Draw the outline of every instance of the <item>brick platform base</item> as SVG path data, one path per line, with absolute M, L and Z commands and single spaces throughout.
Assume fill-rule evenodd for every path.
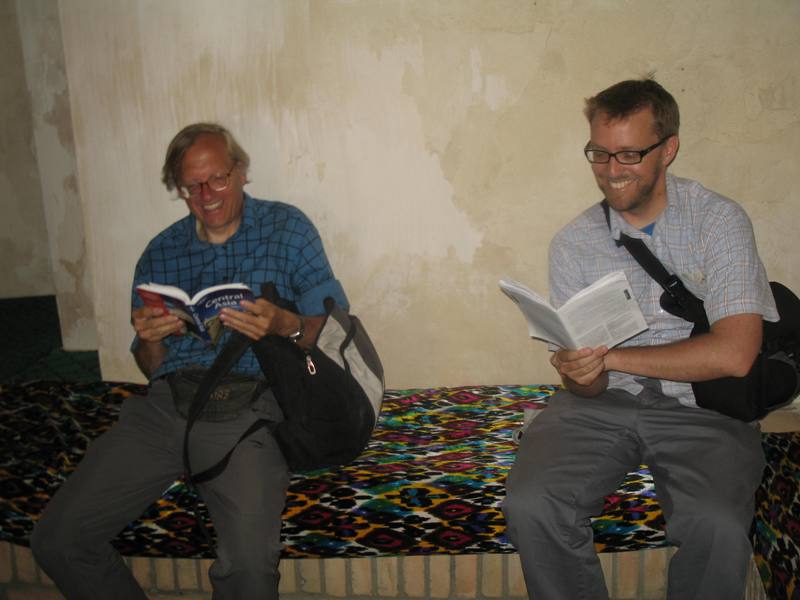
M 281 564 L 281 597 L 287 600 L 324 600 L 343 599 L 384 600 L 388 598 L 415 599 L 517 600 L 527 597 L 517 555 L 488 554 L 448 556 L 284 560 Z M 674 549 L 664 548 L 641 551 L 605 554 L 600 555 L 611 598 L 615 600 L 659 600 L 664 599 L 667 563 Z M 127 562 L 151 600 L 167 600 L 179 597 L 183 600 L 209 600 L 211 587 L 207 575 L 211 560 L 128 558 Z M 37 566 L 29 549 L 0 542 L 0 600 L 63 600 L 49 579 Z M 766 600 L 763 588 L 753 565 L 750 573 L 747 600 Z

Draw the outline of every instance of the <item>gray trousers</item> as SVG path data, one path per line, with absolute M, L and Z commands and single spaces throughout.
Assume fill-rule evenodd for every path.
M 77 469 L 50 501 L 32 534 L 31 545 L 36 560 L 69 600 L 142 600 L 147 598 L 110 542 L 123 527 L 135 519 L 183 472 L 182 449 L 185 421 L 175 412 L 169 387 L 163 380 L 154 382 L 147 397 L 131 397 L 124 402 L 118 422 L 92 444 Z M 286 463 L 272 435 L 264 427 L 244 441 L 233 454 L 226 470 L 217 478 L 199 486 L 217 532 L 217 557 L 209 571 L 214 600 L 278 599 L 281 518 L 289 477 Z M 195 473 L 213 464 L 231 448 L 245 429 L 258 417 L 272 418 L 266 393 L 251 411 L 233 420 L 220 423 L 196 422 L 191 434 L 190 455 Z
M 748 566 L 752 550 L 748 535 L 754 511 L 754 493 L 762 478 L 764 460 L 758 428 L 708 410 L 685 407 L 647 386 L 638 397 L 620 390 L 609 390 L 596 398 L 581 398 L 563 390 L 553 396 L 548 408 L 535 419 L 523 435 L 514 466 L 509 474 L 503 511 L 508 525 L 508 537 L 519 551 L 528 594 L 532 600 L 593 600 L 609 598 L 600 564 L 594 548 L 590 517 L 602 513 L 604 495 L 614 491 L 628 472 L 643 462 L 652 469 L 657 496 L 665 517 L 667 540 L 678 548 L 669 565 L 668 592 L 669 600 L 736 600 L 743 597 Z

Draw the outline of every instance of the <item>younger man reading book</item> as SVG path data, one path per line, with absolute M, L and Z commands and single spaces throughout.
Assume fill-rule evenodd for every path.
M 621 81 L 586 101 L 591 136 L 584 150 L 598 185 L 611 207 L 610 230 L 600 205 L 595 203 L 557 234 L 550 245 L 550 284 L 552 305 L 558 307 L 575 293 L 609 272 L 624 270 L 649 328 L 612 350 L 604 346 L 554 351 L 551 362 L 566 386 L 524 433 L 508 482 L 504 507 L 510 540 L 518 547 L 530 598 L 541 599 L 599 600 L 608 596 L 594 545 L 590 517 L 601 513 L 604 495 L 614 490 L 628 471 L 643 462 L 650 466 L 666 521 L 666 537 L 677 549 L 669 568 L 668 599 L 722 600 L 742 598 L 751 551 L 748 533 L 753 514 L 753 496 L 764 466 L 758 427 L 696 406 L 690 382 L 747 374 L 761 346 L 762 318 L 775 321 L 778 317 L 764 268 L 758 256 L 749 219 L 739 205 L 691 181 L 666 174 L 678 151 L 679 112 L 674 98 L 654 80 Z M 692 324 L 661 309 L 661 288 L 616 241 L 621 232 L 643 240 L 664 265 L 704 301 L 712 331 L 689 339 Z
M 258 291 L 262 283 L 275 282 L 279 295 L 297 304 L 299 315 L 262 300 L 241 302 L 242 311 L 226 308 L 221 313 L 223 324 L 255 340 L 267 335 L 284 336 L 303 348 L 312 348 L 323 321 L 323 300 L 329 296 L 346 309 L 346 296 L 332 272 L 316 229 L 301 211 L 284 203 L 254 199 L 244 192 L 250 158 L 225 128 L 202 122 L 182 129 L 170 143 L 163 169 L 163 183 L 185 200 L 190 213 L 151 240 L 137 264 L 133 285 L 152 282 L 175 286 L 191 294 L 210 286 L 239 281 Z M 188 335 L 178 335 L 184 327 L 181 318 L 160 308 L 145 306 L 135 290 L 132 295 L 132 322 L 136 335 L 131 347 L 139 367 L 151 379 L 147 397 L 127 400 L 118 423 L 91 446 L 80 466 L 55 495 L 33 533 L 32 546 L 37 560 L 67 598 L 147 598 L 109 541 L 183 473 L 181 445 L 185 423 L 176 412 L 167 378 L 184 366 L 210 367 L 219 348 Z M 199 487 L 217 532 L 216 558 L 209 571 L 216 600 L 277 599 L 281 517 L 288 480 L 287 464 L 268 428 L 262 428 L 237 447 L 224 473 Z M 196 423 L 189 448 L 193 466 L 199 471 L 217 462 L 256 419 L 282 420 L 272 392 L 264 392 L 248 411 L 229 421 Z M 261 369 L 250 349 L 233 369 L 240 375 L 260 377 Z

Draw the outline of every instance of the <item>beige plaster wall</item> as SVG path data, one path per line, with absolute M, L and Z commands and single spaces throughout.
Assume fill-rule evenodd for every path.
M 34 144 L 39 172 L 39 184 L 47 231 L 46 243 L 51 257 L 53 284 L 56 292 L 63 347 L 69 350 L 92 350 L 98 348 L 94 316 L 94 300 L 92 292 L 92 271 L 87 252 L 87 239 L 84 233 L 83 214 L 77 182 L 77 167 L 72 129 L 69 93 L 66 76 L 58 4 L 55 0 L 16 0 L 32 119 Z
M 0 115 L 0 211 L 4 217 L 0 219 L 0 299 L 54 294 L 54 287 L 50 265 L 47 232 L 33 138 L 33 122 L 25 72 L 15 0 L 0 0 Z
M 682 149 L 673 170 L 740 200 L 753 217 L 762 254 L 771 276 L 800 288 L 799 262 L 791 256 L 800 224 L 798 193 L 792 181 L 800 139 L 800 4 L 792 0 L 642 1 L 455 1 L 193 0 L 151 1 L 61 0 L 60 8 L 81 192 L 91 263 L 95 270 L 95 301 L 103 375 L 107 380 L 139 377 L 129 355 L 129 284 L 135 261 L 149 238 L 185 212 L 157 183 L 165 145 L 181 125 L 200 119 L 219 119 L 238 135 L 253 159 L 250 193 L 291 202 L 305 209 L 319 227 L 336 272 L 347 288 L 355 312 L 363 316 L 384 358 L 389 387 L 554 381 L 543 344 L 527 339 L 520 314 L 497 289 L 497 278 L 507 274 L 546 292 L 546 248 L 553 233 L 599 196 L 581 152 L 588 133 L 581 112 L 583 98 L 618 80 L 655 71 L 659 80 L 676 95 L 683 111 Z

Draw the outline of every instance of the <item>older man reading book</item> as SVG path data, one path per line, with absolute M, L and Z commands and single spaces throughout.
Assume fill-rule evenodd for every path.
M 304 349 L 312 348 L 323 322 L 325 297 L 331 297 L 343 308 L 348 307 L 345 294 L 332 272 L 316 229 L 298 208 L 279 202 L 255 199 L 244 192 L 250 159 L 225 127 L 202 122 L 182 129 L 169 144 L 163 169 L 163 183 L 185 201 L 190 214 L 165 229 L 149 243 L 137 265 L 133 285 L 153 282 L 177 287 L 192 295 L 209 286 L 239 282 L 259 291 L 261 283 L 274 282 L 281 297 L 297 305 L 296 313 L 262 299 L 240 302 L 240 310 L 225 307 L 219 315 L 225 326 L 256 340 L 268 335 L 285 337 Z M 31 539 L 35 558 L 69 599 L 142 599 L 147 598 L 108 541 L 183 472 L 182 439 L 186 422 L 176 411 L 169 379 L 186 367 L 205 368 L 212 364 L 220 347 L 182 333 L 187 327 L 180 317 L 159 306 L 146 306 L 137 292 L 132 293 L 132 322 L 136 335 L 131 348 L 138 365 L 150 380 L 148 395 L 126 400 L 118 423 L 91 446 L 76 472 L 68 479 L 49 504 Z M 199 486 L 217 532 L 216 559 L 208 571 L 216 599 L 278 598 L 281 514 L 288 482 L 288 466 L 269 428 L 263 428 L 236 447 L 223 474 Z M 254 398 L 248 409 L 228 420 L 199 422 L 194 426 L 189 451 L 198 470 L 217 462 L 257 419 L 280 421 L 281 413 L 269 389 Z M 249 349 L 234 368 L 238 375 L 260 378 L 262 369 Z

